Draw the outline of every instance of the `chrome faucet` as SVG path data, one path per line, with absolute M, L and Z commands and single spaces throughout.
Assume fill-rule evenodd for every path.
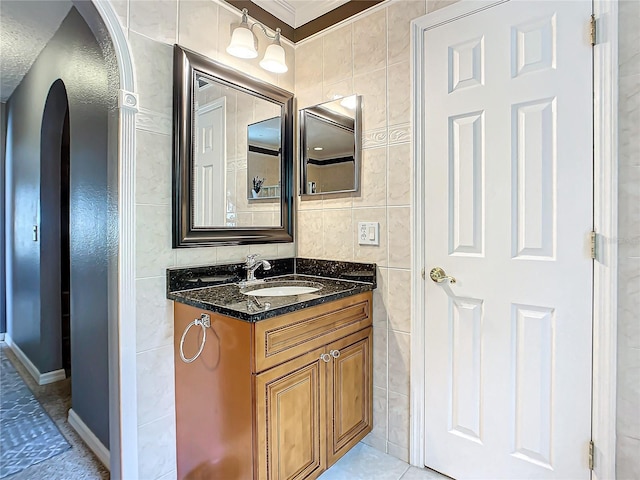
M 266 260 L 258 260 L 259 254 L 251 254 L 247 256 L 245 264 L 243 268 L 247 270 L 246 280 L 242 283 L 256 282 L 255 272 L 261 265 L 264 270 L 271 270 L 271 264 Z

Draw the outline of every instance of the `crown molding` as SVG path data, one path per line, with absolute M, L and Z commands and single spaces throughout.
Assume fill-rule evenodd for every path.
M 285 0 L 252 0 L 252 2 L 281 20 L 290 26 L 294 28 L 296 27 L 296 9 L 292 4 Z

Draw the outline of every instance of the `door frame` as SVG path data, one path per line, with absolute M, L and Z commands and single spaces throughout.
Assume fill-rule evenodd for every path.
M 592 439 L 595 445 L 593 479 L 615 478 L 616 373 L 617 311 L 617 268 L 618 140 L 618 0 L 592 0 L 592 6 L 597 24 L 596 44 L 593 48 L 594 130 L 594 229 L 597 233 L 597 253 L 594 263 L 593 296 Z M 461 0 L 455 4 L 413 20 L 411 26 L 412 129 L 413 180 L 412 185 L 412 292 L 411 319 L 410 464 L 420 467 L 425 466 L 425 333 L 425 246 L 424 198 L 425 192 L 423 159 L 426 152 L 422 133 L 423 119 L 421 86 L 423 82 L 424 56 L 423 31 L 430 29 L 509 0 Z

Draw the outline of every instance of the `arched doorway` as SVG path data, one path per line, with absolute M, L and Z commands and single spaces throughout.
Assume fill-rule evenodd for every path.
M 69 217 L 69 179 L 70 157 L 69 106 L 66 89 L 62 80 L 58 79 L 52 85 L 46 99 L 42 121 L 40 147 L 40 197 L 41 211 L 40 234 L 40 265 L 41 329 L 44 333 L 40 345 L 43 357 L 49 359 L 54 367 L 61 367 L 69 376 L 71 367 L 70 360 L 70 332 L 69 290 L 70 286 Z

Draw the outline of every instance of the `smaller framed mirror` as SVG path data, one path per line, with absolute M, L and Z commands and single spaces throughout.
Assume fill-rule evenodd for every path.
M 249 202 L 265 200 L 279 201 L 281 188 L 280 166 L 281 158 L 281 117 L 274 117 L 251 124 L 247 128 L 247 143 L 248 147 L 247 158 L 247 198 Z
M 353 95 L 300 110 L 300 138 L 301 178 L 300 195 L 317 195 L 335 193 L 357 192 L 359 188 L 361 153 L 361 96 Z

